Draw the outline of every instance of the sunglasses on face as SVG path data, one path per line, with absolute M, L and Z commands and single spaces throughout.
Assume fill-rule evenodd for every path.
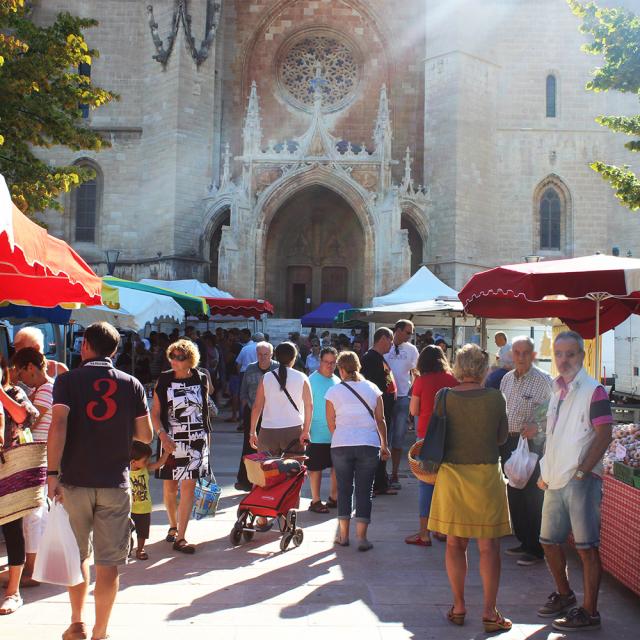
M 181 362 L 185 361 L 189 358 L 186 354 L 176 353 L 172 353 L 169 355 L 169 359 Z

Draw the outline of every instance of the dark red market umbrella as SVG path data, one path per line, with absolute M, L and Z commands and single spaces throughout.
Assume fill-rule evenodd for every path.
M 480 317 L 497 318 L 526 318 L 557 317 L 585 338 L 592 338 L 613 328 L 625 320 L 633 313 L 640 312 L 640 260 L 596 254 L 577 258 L 526 263 L 502 266 L 475 274 L 460 291 L 459 296 L 466 312 Z
M 273 315 L 274 311 L 273 305 L 268 300 L 250 299 L 226 298 L 214 298 L 204 297 L 210 308 L 210 315 L 223 315 L 249 317 L 259 319 L 263 313 Z

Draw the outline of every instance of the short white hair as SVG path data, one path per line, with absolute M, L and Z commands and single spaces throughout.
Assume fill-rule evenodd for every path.
M 574 331 L 568 330 L 560 333 L 556 336 L 554 340 L 554 346 L 557 341 L 568 340 L 572 340 L 576 342 L 580 352 L 585 353 L 584 340 L 580 334 Z
M 269 349 L 270 353 L 273 353 L 273 345 L 270 343 L 266 341 L 261 341 L 256 344 L 256 350 L 265 348 Z
M 14 345 L 19 342 L 23 341 L 25 339 L 38 345 L 40 351 L 44 353 L 44 334 L 38 327 L 25 327 L 16 333 L 14 337 Z
M 534 340 L 529 336 L 525 335 L 521 335 L 514 338 L 511 343 L 512 348 L 516 343 L 521 342 L 527 343 L 531 348 L 532 351 L 535 351 L 535 345 Z

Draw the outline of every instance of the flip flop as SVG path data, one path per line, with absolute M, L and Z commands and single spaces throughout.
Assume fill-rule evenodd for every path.
M 18 609 L 24 605 L 23 600 L 20 595 L 16 593 L 5 597 L 0 606 L 0 615 L 8 615 L 14 613 Z
M 404 539 L 405 543 L 407 544 L 419 546 L 428 547 L 432 546 L 431 539 L 423 540 L 418 533 L 413 535 L 408 537 Z

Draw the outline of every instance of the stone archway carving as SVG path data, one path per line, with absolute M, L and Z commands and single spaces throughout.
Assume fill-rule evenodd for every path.
M 370 203 L 361 187 L 347 176 L 341 176 L 334 168 L 316 164 L 290 175 L 282 177 L 261 194 L 257 205 L 260 215 L 258 222 L 255 262 L 256 266 L 256 289 L 261 296 L 266 294 L 266 258 L 269 229 L 277 214 L 284 204 L 294 196 L 309 187 L 316 186 L 322 187 L 334 192 L 344 200 L 354 212 L 362 228 L 364 241 L 364 256 L 363 299 L 368 300 L 374 296 L 373 279 L 367 272 L 374 269 L 375 254 L 374 234 L 375 222 Z

